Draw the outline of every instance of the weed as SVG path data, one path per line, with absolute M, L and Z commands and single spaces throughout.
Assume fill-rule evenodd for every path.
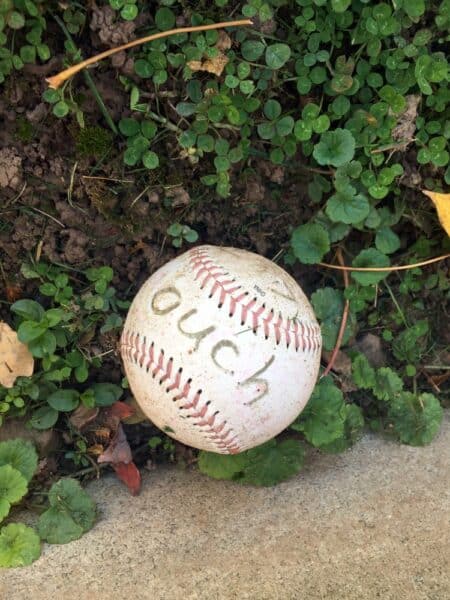
M 89 268 L 82 275 L 86 282 L 80 293 L 75 293 L 67 272 L 56 266 L 40 263 L 32 266 L 24 265 L 21 272 L 26 278 L 40 280 L 39 292 L 45 299 L 42 304 L 29 298 L 18 300 L 11 306 L 19 339 L 26 344 L 38 363 L 38 367 L 31 378 L 19 377 L 12 388 L 0 388 L 0 411 L 3 416 L 27 416 L 32 427 L 39 429 L 48 429 L 54 426 L 60 417 L 74 410 L 80 403 L 87 407 L 107 406 L 118 400 L 122 393 L 121 387 L 108 383 L 95 383 L 85 384 L 89 378 L 89 370 L 101 366 L 102 356 L 92 356 L 84 346 L 97 333 L 104 334 L 118 329 L 122 323 L 121 312 L 130 304 L 117 299 L 115 290 L 110 284 L 113 274 L 109 267 Z
M 181 247 L 184 241 L 189 243 L 193 243 L 198 240 L 198 236 L 197 232 L 189 227 L 189 226 L 178 223 L 174 223 L 169 226 L 166 233 L 172 237 L 172 245 L 177 248 Z

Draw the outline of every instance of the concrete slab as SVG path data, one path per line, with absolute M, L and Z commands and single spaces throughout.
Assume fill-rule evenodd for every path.
M 379 436 L 368 435 L 353 449 L 339 456 L 312 455 L 304 471 L 297 477 L 274 488 L 252 488 L 211 480 L 196 472 L 173 469 L 158 470 L 145 475 L 141 496 L 134 498 L 111 476 L 88 487 L 101 508 L 101 517 L 95 528 L 80 540 L 63 546 L 45 546 L 42 557 L 30 567 L 0 572 L 0 596 L 1 600 L 213 600 L 217 599 L 292 600 L 302 599 L 389 600 L 450 600 L 450 418 L 447 410 L 445 423 L 435 443 L 425 448 L 413 448 L 382 440 Z

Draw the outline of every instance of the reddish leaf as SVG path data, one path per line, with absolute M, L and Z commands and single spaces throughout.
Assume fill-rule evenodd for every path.
M 15 284 L 11 283 L 11 284 L 6 285 L 6 297 L 7 301 L 12 303 L 21 298 L 22 294 L 22 290 L 19 284 Z
M 127 464 L 123 463 L 117 463 L 112 465 L 119 479 L 124 482 L 127 486 L 129 490 L 132 495 L 136 495 L 140 492 L 141 478 L 140 473 L 136 466 L 133 462 Z
M 124 463 L 129 464 L 132 460 L 131 450 L 122 427 L 119 423 L 119 425 L 116 432 L 111 442 L 107 448 L 98 458 L 98 463 Z
M 109 409 L 112 416 L 116 417 L 122 420 L 129 417 L 134 414 L 134 409 L 124 402 L 116 401 Z

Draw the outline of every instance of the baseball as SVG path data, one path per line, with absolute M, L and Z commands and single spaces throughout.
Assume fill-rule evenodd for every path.
M 238 453 L 267 441 L 285 429 L 300 413 L 310 397 L 318 375 L 321 352 L 321 333 L 312 308 L 302 290 L 291 276 L 271 261 L 253 253 L 239 249 L 204 245 L 190 250 L 159 269 L 144 284 L 132 302 L 121 338 L 121 353 L 130 388 L 142 410 L 155 425 L 172 437 L 190 446 L 218 453 Z

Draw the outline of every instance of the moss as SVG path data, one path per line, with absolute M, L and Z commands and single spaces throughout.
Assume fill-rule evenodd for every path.
M 89 126 L 82 129 L 78 129 L 74 135 L 76 146 L 75 146 L 77 155 L 81 157 L 92 157 L 97 158 L 105 154 L 111 146 L 112 142 L 112 134 L 105 129 L 99 126 Z
M 15 135 L 17 139 L 24 143 L 29 143 L 33 139 L 34 135 L 33 125 L 23 116 L 21 115 L 16 118 L 16 126 Z

